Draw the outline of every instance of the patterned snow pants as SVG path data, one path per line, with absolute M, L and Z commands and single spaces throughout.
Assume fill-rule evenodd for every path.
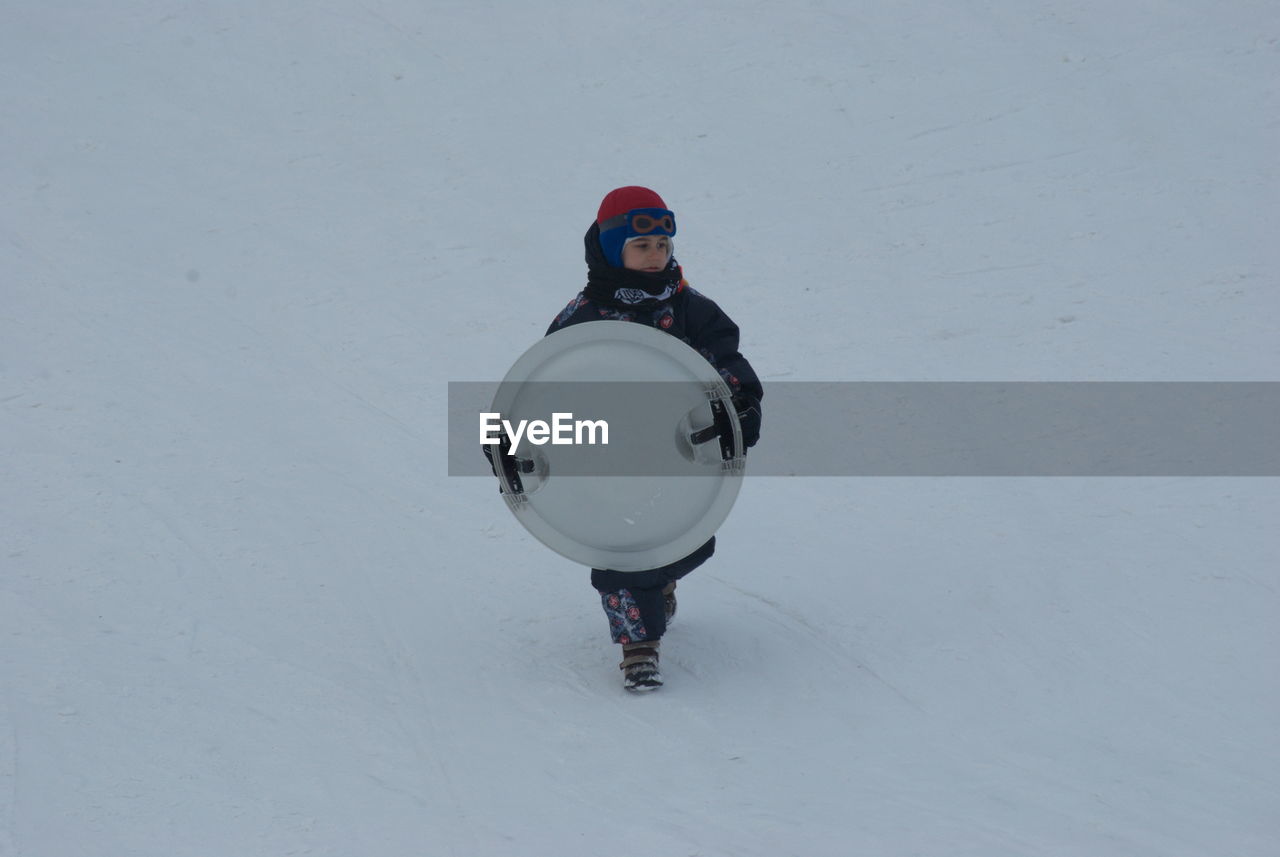
M 607 569 L 592 569 L 591 584 L 601 595 L 612 638 L 615 643 L 657 641 L 667 630 L 662 590 L 668 584 L 683 577 L 703 563 L 714 553 L 715 541 L 713 536 L 708 542 L 687 557 L 662 567 L 639 571 L 619 571 Z

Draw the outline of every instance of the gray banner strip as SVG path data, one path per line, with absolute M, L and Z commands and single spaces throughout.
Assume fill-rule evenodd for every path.
M 762 439 L 747 455 L 748 476 L 1280 476 L 1280 382 L 778 382 L 766 384 Z M 480 412 L 489 411 L 498 383 L 453 382 L 449 384 L 449 475 L 490 475 L 479 445 Z M 661 468 L 646 471 L 622 458 L 622 465 L 594 450 L 592 475 L 662 475 Z M 632 399 L 638 425 L 646 397 L 641 384 Z M 624 437 L 627 419 L 615 420 L 614 437 Z M 581 388 L 570 398 L 581 402 Z

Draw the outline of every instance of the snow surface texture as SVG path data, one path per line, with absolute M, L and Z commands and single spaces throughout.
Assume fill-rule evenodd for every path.
M 748 479 L 712 562 L 682 583 L 680 619 L 663 644 L 667 688 L 641 700 L 625 694 L 588 575 L 528 538 L 488 480 L 445 476 L 446 382 L 498 379 L 584 281 L 580 239 L 604 191 L 631 182 L 658 188 L 681 217 L 677 250 L 692 284 L 717 299 L 744 329 L 743 346 L 768 384 L 786 380 L 1276 380 L 1279 13 L 1275 2 L 701 3 L 656 7 L 616 2 L 32 2 L 6 3 L 0 48 L 0 856 L 271 855 L 1149 855 L 1274 855 L 1280 847 L 1280 560 L 1276 479 Z

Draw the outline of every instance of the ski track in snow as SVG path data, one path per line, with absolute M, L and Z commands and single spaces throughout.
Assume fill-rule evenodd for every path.
M 763 595 L 748 590 L 709 572 L 707 576 L 723 586 L 766 607 L 773 615 L 769 617 L 771 621 L 792 635 L 806 638 L 813 645 L 825 650 L 830 656 L 827 662 L 845 666 L 844 673 L 861 671 L 895 695 L 903 702 L 920 711 L 920 704 L 879 675 L 867 664 L 850 653 L 848 649 L 814 626 L 797 611 L 783 606 Z

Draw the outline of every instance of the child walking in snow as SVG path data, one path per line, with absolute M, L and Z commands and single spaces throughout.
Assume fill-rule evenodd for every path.
M 739 328 L 712 300 L 689 287 L 673 254 L 675 215 L 656 192 L 640 186 L 616 188 L 604 197 L 594 222 L 584 236 L 589 283 L 550 324 L 548 335 L 569 325 L 598 320 L 622 320 L 649 325 L 679 338 L 707 358 L 730 387 L 747 447 L 753 446 L 760 437 L 762 385 L 748 362 L 739 351 Z M 623 646 L 624 686 L 631 691 L 652 690 L 662 685 L 658 653 L 660 640 L 676 610 L 675 582 L 706 561 L 714 551 L 714 537 L 687 557 L 665 566 L 642 571 L 592 570 L 591 584 L 601 595 L 613 641 Z

